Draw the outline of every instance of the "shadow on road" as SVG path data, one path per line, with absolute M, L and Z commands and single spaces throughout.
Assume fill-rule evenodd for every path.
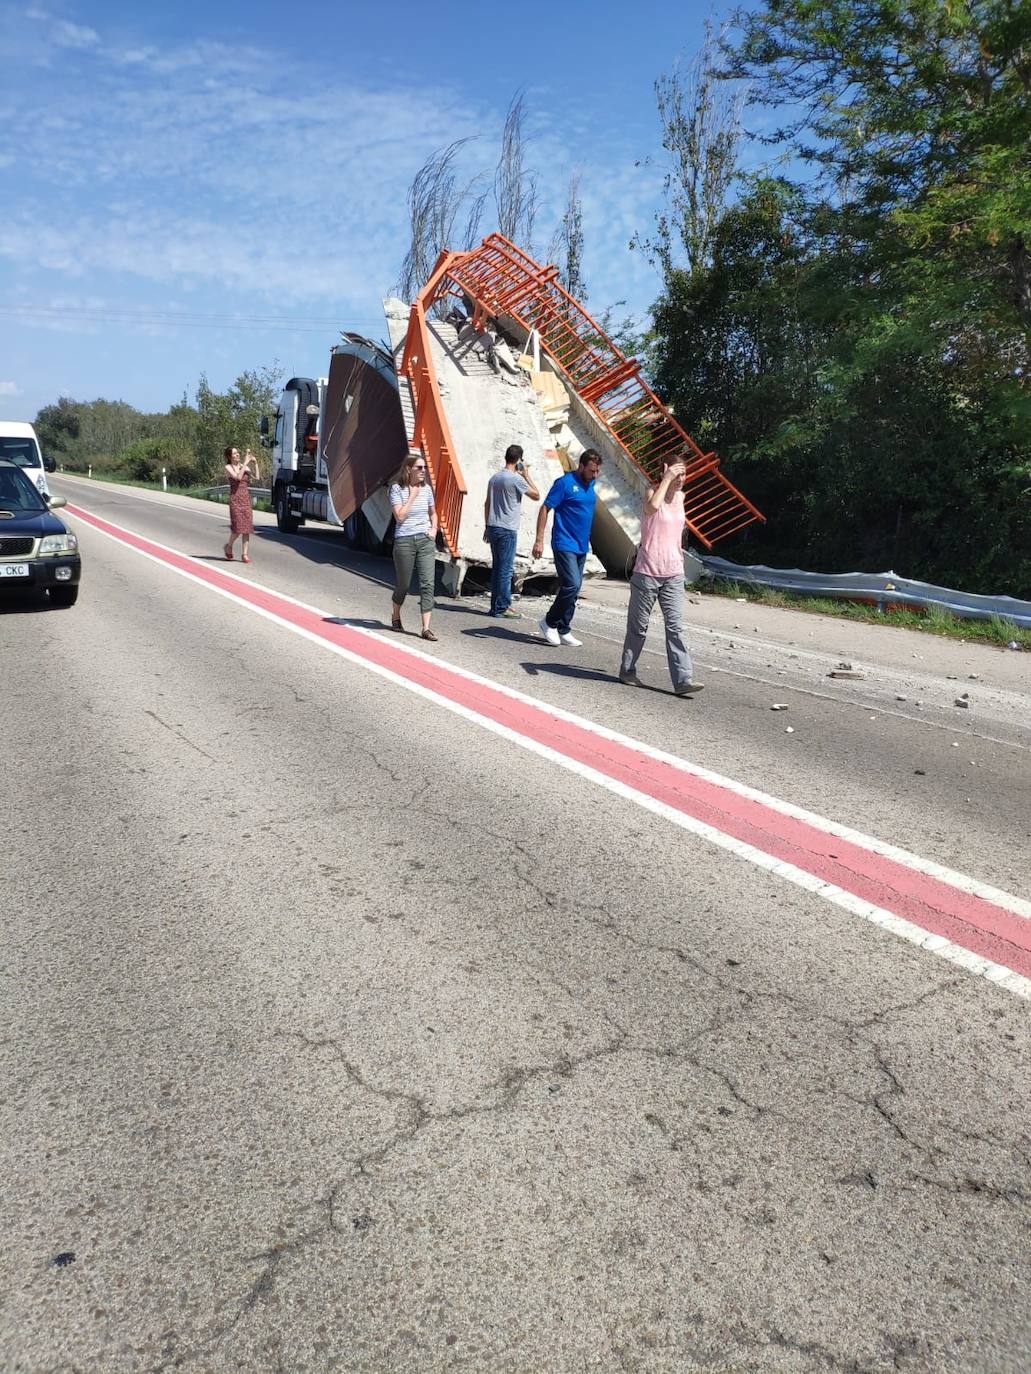
M 576 666 L 571 664 L 561 663 L 541 663 L 525 662 L 520 665 L 528 675 L 536 675 L 540 673 L 548 673 L 560 677 L 599 681 L 609 683 L 616 681 L 615 674 Z
M 497 639 L 509 643 L 521 643 L 543 647 L 543 641 L 539 635 L 507 627 L 510 622 L 504 628 L 500 625 L 494 624 L 486 626 L 466 629 L 460 633 L 467 636 L 477 638 Z
M 252 536 L 252 545 L 258 551 L 263 544 L 276 544 L 315 564 L 340 568 L 355 576 L 385 588 L 391 588 L 394 582 L 392 560 L 387 556 L 350 548 L 344 541 L 342 533 L 334 527 L 312 527 L 297 535 L 284 535 L 274 527 L 257 526 Z
M 351 627 L 378 630 L 390 630 L 390 625 L 386 620 L 339 616 L 323 617 L 323 622 Z

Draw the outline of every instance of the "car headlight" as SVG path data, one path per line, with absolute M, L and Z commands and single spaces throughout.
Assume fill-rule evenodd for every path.
M 73 553 L 77 551 L 77 538 L 75 534 L 67 532 L 62 534 L 46 536 L 42 539 L 39 549 L 40 555 Z

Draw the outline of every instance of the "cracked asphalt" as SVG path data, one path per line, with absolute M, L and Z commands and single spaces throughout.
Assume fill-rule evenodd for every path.
M 9 803 L 4 860 L 0 1368 L 13 1374 L 191 1371 L 795 1371 L 1017 1373 L 1031 1368 L 1031 1147 L 1028 1004 L 395 687 L 82 527 L 83 596 L 70 612 L 17 602 L 0 612 L 0 676 Z M 707 692 L 691 703 L 612 684 L 620 622 L 612 606 L 582 608 L 583 649 L 560 657 L 532 637 L 533 619 L 498 626 L 475 598 L 439 607 L 440 656 L 1026 896 L 1030 785 L 1026 683 L 997 651 L 890 636 L 879 662 L 876 642 L 781 611 L 739 632 L 702 606 L 692 634 Z M 338 616 L 385 620 L 387 564 L 343 550 L 333 531 L 285 541 L 260 516 L 251 576 Z M 61 492 L 99 514 L 188 553 L 218 555 L 223 517 L 205 505 L 58 480 Z M 829 685 L 826 664 L 846 648 L 864 661 L 866 680 Z M 961 672 L 975 685 L 961 723 L 948 714 Z M 665 686 L 661 641 L 645 659 L 647 680 Z

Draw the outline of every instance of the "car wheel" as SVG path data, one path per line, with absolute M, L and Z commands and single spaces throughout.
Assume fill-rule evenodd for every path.
M 285 487 L 279 485 L 276 489 L 275 504 L 277 527 L 280 532 L 291 534 L 296 532 L 299 526 L 299 519 L 290 513 L 287 492 Z
M 68 608 L 74 605 L 78 599 L 79 589 L 77 584 L 72 586 L 54 586 L 49 589 L 50 602 L 57 607 Z

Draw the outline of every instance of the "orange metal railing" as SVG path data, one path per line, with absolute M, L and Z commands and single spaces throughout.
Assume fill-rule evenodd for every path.
M 447 547 L 455 554 L 462 498 L 466 489 L 453 450 L 431 364 L 426 312 L 434 302 L 449 294 L 471 298 L 477 318 L 508 316 L 528 331 L 536 330 L 542 347 L 634 465 L 652 482 L 658 480 L 664 459 L 685 462 L 685 512 L 689 529 L 706 548 L 764 517 L 722 473 L 716 455 L 702 452 L 641 377 L 639 363 L 626 357 L 573 297 L 559 284 L 557 267 L 542 267 L 505 237 L 492 233 L 470 252 L 442 252 L 433 274 L 412 307 L 403 365 L 416 397 L 416 442 L 423 449 L 436 485 Z M 451 500 L 444 526 L 445 499 Z
M 454 255 L 444 252 L 440 257 L 433 274 L 412 305 L 402 360 L 402 370 L 410 382 L 414 409 L 414 432 L 409 445 L 422 451 L 428 465 L 440 527 L 446 546 L 453 557 L 458 557 L 458 538 L 463 500 L 467 489 L 457 458 L 444 411 L 432 360 L 426 310 L 437 294 L 446 262 Z

